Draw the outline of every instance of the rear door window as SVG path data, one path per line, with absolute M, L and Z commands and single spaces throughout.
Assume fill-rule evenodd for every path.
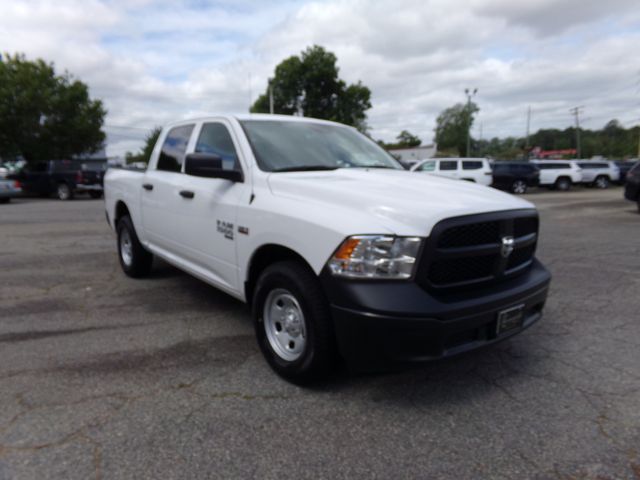
M 462 161 L 462 166 L 463 170 L 474 170 L 481 169 L 483 165 L 483 161 Z
M 183 164 L 186 150 L 194 125 L 190 124 L 176 127 L 170 130 L 167 135 L 163 144 L 157 166 L 157 170 L 176 172 L 180 172 Z

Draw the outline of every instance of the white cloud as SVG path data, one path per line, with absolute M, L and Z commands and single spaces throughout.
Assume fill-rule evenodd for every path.
M 248 0 L 182 3 L 150 0 L 20 1 L 4 6 L 0 19 L 0 44 L 5 51 L 18 51 L 54 62 L 59 69 L 66 69 L 90 85 L 92 95 L 103 99 L 108 110 L 109 154 L 120 154 L 138 147 L 148 127 L 197 114 L 247 112 L 251 81 L 252 99 L 264 91 L 266 80 L 280 60 L 317 43 L 336 53 L 343 78 L 351 82 L 360 80 L 372 90 L 373 107 L 368 114 L 373 136 L 390 140 L 402 129 L 407 129 L 430 141 L 437 114 L 444 108 L 464 100 L 464 87 L 477 87 L 483 136 L 523 135 L 527 106 L 533 109 L 532 127 L 566 127 L 571 123 L 570 106 L 585 105 L 585 127 L 598 128 L 614 116 L 627 124 L 640 118 L 640 65 L 635 51 L 640 39 L 640 17 L 635 0 L 611 0 L 604 2 L 541 0 L 517 2 L 510 0 L 400 0 L 394 1 L 336 0 L 308 3 L 290 1 L 277 3 Z

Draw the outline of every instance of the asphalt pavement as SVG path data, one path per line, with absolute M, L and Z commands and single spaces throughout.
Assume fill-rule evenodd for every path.
M 523 334 L 490 348 L 399 373 L 356 375 L 341 371 L 324 384 L 304 389 L 281 380 L 266 366 L 255 342 L 247 306 L 164 263 L 157 262 L 151 279 L 133 280 L 122 274 L 117 260 L 115 238 L 105 222 L 103 201 L 82 199 L 66 202 L 42 199 L 21 199 L 0 207 L 0 479 L 20 479 L 327 478 L 431 478 L 640 479 L 640 218 L 633 203 L 623 201 L 620 187 L 604 191 L 581 189 L 566 193 L 544 192 L 525 196 L 540 208 L 542 223 L 538 257 L 553 271 L 552 288 L 543 319 Z

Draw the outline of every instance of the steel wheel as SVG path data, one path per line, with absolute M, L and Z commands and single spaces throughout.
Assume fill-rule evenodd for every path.
M 512 186 L 512 192 L 516 194 L 522 194 L 526 193 L 527 189 L 527 185 L 525 181 L 521 180 L 515 180 Z
M 287 289 L 278 288 L 271 291 L 265 300 L 263 316 L 265 332 L 270 345 L 274 352 L 281 358 L 286 361 L 292 362 L 298 359 L 304 353 L 306 345 L 306 326 L 303 312 L 297 300 Z
M 133 251 L 132 240 L 129 231 L 125 228 L 120 235 L 120 253 L 122 261 L 127 267 L 131 267 L 133 260 Z

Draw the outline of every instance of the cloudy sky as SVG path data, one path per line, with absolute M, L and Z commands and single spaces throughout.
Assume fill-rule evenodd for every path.
M 597 129 L 614 117 L 627 126 L 640 123 L 640 11 L 637 0 L 391 0 L 262 1 L 256 0 L 183 1 L 123 0 L 3 0 L 0 17 L 0 52 L 24 52 L 28 58 L 41 57 L 70 72 L 90 86 L 92 97 L 102 98 L 109 112 L 106 121 L 108 155 L 122 155 L 126 150 L 136 151 L 149 128 L 172 120 L 217 113 L 244 113 L 264 87 L 277 62 L 313 44 L 321 45 L 337 54 L 341 76 L 349 82 L 360 80 L 372 90 L 372 104 L 368 119 L 373 137 L 391 141 L 401 129 L 408 129 L 430 143 L 438 112 L 464 99 L 464 88 L 479 88 L 475 100 L 482 108 L 472 134 L 483 137 L 525 135 L 527 107 L 532 106 L 532 132 L 543 127 L 565 128 L 574 121 L 568 109 L 584 105 L 583 126 Z

